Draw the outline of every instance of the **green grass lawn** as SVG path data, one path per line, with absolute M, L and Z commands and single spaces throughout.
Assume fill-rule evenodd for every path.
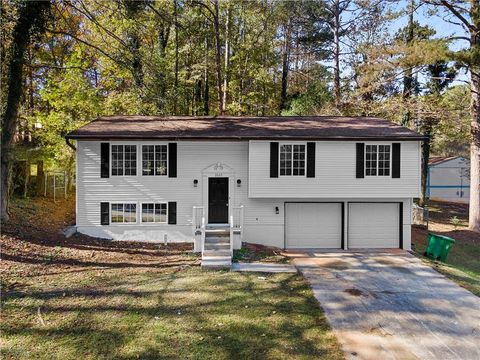
M 41 276 L 30 280 L 24 288 L 14 290 L 3 299 L 2 322 L 2 359 L 233 359 L 258 359 L 271 358 L 280 359 L 303 358 L 342 359 L 343 355 L 325 318 L 306 282 L 298 274 L 282 274 L 270 275 L 221 271 L 203 271 L 197 267 L 179 268 L 166 271 L 127 269 L 90 270 L 65 274 Z
M 419 244 L 416 248 L 416 254 L 436 270 L 456 282 L 476 295 L 480 297 L 480 246 L 458 242 L 452 247 L 445 263 L 438 261 L 433 261 L 424 257 L 423 254 L 426 248 L 426 241 L 425 244 Z
M 271 275 L 222 271 L 202 271 L 199 266 L 199 258 L 191 253 L 191 244 L 164 245 L 133 242 L 113 242 L 77 235 L 65 240 L 60 229 L 74 220 L 74 203 L 70 200 L 61 200 L 54 204 L 48 198 L 27 200 L 16 199 L 12 205 L 12 219 L 1 229 L 2 259 L 0 266 L 2 293 L 1 348 L 0 359 L 73 359 L 77 360 L 102 359 L 343 359 L 343 354 L 325 317 L 306 281 L 298 274 L 279 274 Z
M 468 204 L 463 204 L 432 201 L 430 207 L 430 214 L 431 220 L 429 226 L 429 231 L 434 233 L 448 236 L 455 239 L 455 243 L 450 251 L 445 263 L 429 260 L 423 256 L 427 245 L 428 231 L 422 227 L 414 227 L 412 243 L 415 245 L 415 253 L 430 265 L 438 271 L 467 289 L 476 295 L 480 297 L 480 234 L 467 230 L 468 208 Z M 452 224 L 452 217 L 457 217 L 461 223 L 458 227 Z

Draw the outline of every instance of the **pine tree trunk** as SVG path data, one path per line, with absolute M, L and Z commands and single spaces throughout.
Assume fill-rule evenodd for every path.
M 480 64 L 477 62 L 470 65 L 471 81 L 471 114 L 472 118 L 471 127 L 471 146 L 470 169 L 470 193 L 469 216 L 469 229 L 475 231 L 480 232 Z M 470 11 L 473 24 L 470 35 L 471 37 L 471 51 L 478 55 L 480 52 L 480 4 L 478 0 L 471 0 L 471 7 Z
M 403 81 L 403 97 L 408 98 L 412 96 L 413 92 L 413 69 L 411 68 L 405 69 L 405 73 Z M 414 20 L 413 16 L 414 12 L 414 0 L 410 0 L 408 7 L 409 15 L 408 30 L 407 37 L 405 41 L 407 45 L 411 43 L 414 39 Z
M 430 149 L 430 141 L 431 131 L 426 131 L 424 135 L 428 136 L 430 138 L 424 142 L 422 146 L 422 159 L 421 170 L 422 174 L 421 181 L 421 192 L 419 202 L 419 206 L 424 207 L 427 202 L 427 182 L 429 165 Z
M 216 71 L 217 83 L 217 88 L 219 107 L 219 111 L 222 112 L 223 106 L 222 86 L 221 63 L 221 49 L 220 36 L 219 13 L 219 4 L 218 0 L 214 0 L 215 14 L 213 19 L 215 36 L 215 43 L 216 47 L 215 58 Z
M 204 99 L 203 103 L 204 111 L 204 115 L 209 115 L 210 110 L 209 107 L 209 90 L 210 92 L 209 85 L 209 65 L 208 56 L 209 46 L 208 37 L 205 37 L 205 60 L 204 81 L 204 87 L 205 85 L 204 94 Z
M 32 29 L 35 24 L 41 29 L 42 21 L 46 12 L 51 6 L 49 1 L 28 1 L 23 4 L 16 24 L 13 30 L 12 39 L 9 51 L 10 55 L 7 85 L 8 87 L 5 111 L 2 115 L 1 156 L 1 181 L 0 186 L 1 190 L 0 203 L 0 217 L 2 221 L 7 221 L 9 217 L 8 212 L 9 184 L 11 165 L 11 152 L 18 119 L 18 110 L 22 92 L 24 58 L 27 47 L 30 42 Z
M 132 58 L 131 61 L 131 71 L 136 87 L 142 91 L 144 84 L 144 77 L 142 59 L 140 52 L 141 42 L 141 38 L 139 35 L 138 30 L 136 26 L 127 30 L 127 41 Z M 131 20 L 136 20 L 141 11 L 143 7 L 143 3 L 138 1 L 132 0 L 125 0 L 124 4 L 126 9 L 127 18 Z
M 334 59 L 334 88 L 335 104 L 338 108 L 340 104 L 341 100 L 341 93 L 340 86 L 341 88 L 340 79 L 340 9 L 340 5 L 338 0 L 335 2 L 334 21 L 334 49 L 333 53 Z
M 223 96 L 222 109 L 221 114 L 224 115 L 226 111 L 227 103 L 228 90 L 229 76 L 229 67 L 230 45 L 229 41 L 230 31 L 230 18 L 231 14 L 230 7 L 227 8 L 227 13 L 225 31 L 225 43 L 224 66 L 224 73 L 223 92 Z
M 178 87 L 178 83 L 179 63 L 179 52 L 178 29 L 178 23 L 177 4 L 177 0 L 173 0 L 174 23 L 175 29 L 175 53 L 174 76 L 174 110 L 173 108 L 174 115 L 177 115 Z
M 475 231 L 480 231 L 480 150 L 480 66 L 472 66 L 470 70 L 471 72 L 471 112 L 472 116 L 471 129 L 471 134 L 472 138 L 471 143 L 470 172 L 470 193 L 469 216 L 469 229 Z
M 283 110 L 286 108 L 287 104 L 288 79 L 289 67 L 290 47 L 291 25 L 291 19 L 289 16 L 287 23 L 285 27 L 284 42 L 282 58 L 282 69 L 281 92 L 281 98 L 280 109 Z
M 30 164 L 29 160 L 26 160 L 24 166 L 24 183 L 23 196 L 24 198 L 28 197 L 28 193 L 30 178 Z

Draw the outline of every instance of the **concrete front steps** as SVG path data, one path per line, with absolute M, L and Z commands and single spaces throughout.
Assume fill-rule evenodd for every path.
M 230 269 L 232 264 L 232 257 L 230 251 L 230 233 L 228 225 L 207 225 L 205 232 L 205 241 L 201 264 L 202 268 L 209 269 Z

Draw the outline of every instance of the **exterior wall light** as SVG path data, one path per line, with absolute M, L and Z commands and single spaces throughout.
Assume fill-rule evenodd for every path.
M 279 208 L 277 205 L 275 208 L 275 212 L 278 216 L 279 212 Z
M 197 187 L 198 185 L 198 180 L 196 179 L 194 179 L 193 182 L 194 187 Z
M 237 187 L 240 187 L 241 185 L 241 179 L 237 179 Z

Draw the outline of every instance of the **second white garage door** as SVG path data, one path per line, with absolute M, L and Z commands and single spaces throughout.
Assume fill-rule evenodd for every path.
M 399 203 L 349 203 L 348 226 L 348 248 L 399 248 Z
M 341 248 L 342 230 L 342 206 L 338 203 L 286 203 L 286 248 Z

